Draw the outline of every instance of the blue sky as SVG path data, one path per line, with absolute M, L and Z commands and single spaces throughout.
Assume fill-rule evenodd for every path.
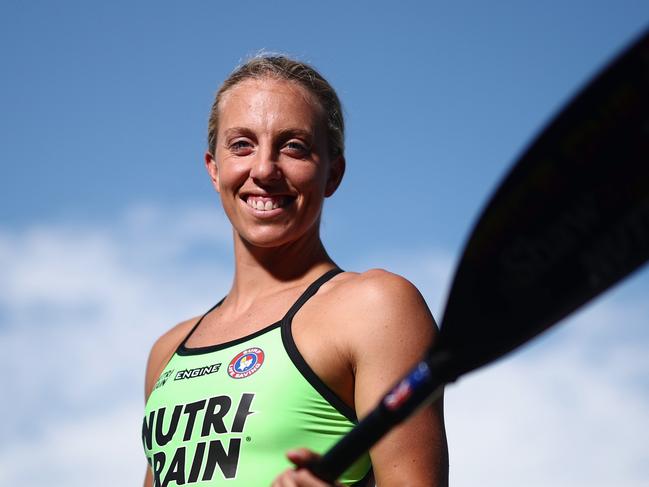
M 438 317 L 456 258 L 479 209 L 505 171 L 550 116 L 609 58 L 649 24 L 649 6 L 645 1 L 453 2 L 222 2 L 198 0 L 189 2 L 4 1 L 0 6 L 0 158 L 4 176 L 0 181 L 0 342 L 4 350 L 0 365 L 11 372 L 0 413 L 9 420 L 0 427 L 0 485 L 131 485 L 139 482 L 145 466 L 139 443 L 144 362 L 152 341 L 175 322 L 206 309 L 229 288 L 231 268 L 229 229 L 202 166 L 207 114 L 217 85 L 241 59 L 262 49 L 289 53 L 315 64 L 340 92 L 347 118 L 347 175 L 338 193 L 327 202 L 322 232 L 333 257 L 351 271 L 381 266 L 405 275 L 420 287 Z M 522 351 L 461 381 L 447 391 L 447 416 L 453 486 L 648 485 L 649 442 L 643 433 L 649 425 L 648 303 L 649 277 L 646 269 Z

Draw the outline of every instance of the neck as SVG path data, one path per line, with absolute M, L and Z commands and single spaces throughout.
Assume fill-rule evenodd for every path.
M 320 239 L 319 233 L 315 231 L 314 235 L 308 235 L 301 239 L 278 247 L 266 248 L 256 247 L 243 240 L 238 234 L 234 234 L 235 272 L 232 288 L 227 298 L 244 306 L 253 302 L 256 298 L 277 292 L 312 281 L 336 265 L 327 253 Z

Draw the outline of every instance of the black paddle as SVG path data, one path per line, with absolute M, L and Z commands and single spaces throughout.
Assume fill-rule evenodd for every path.
M 310 468 L 320 478 L 332 482 L 388 431 L 417 409 L 438 397 L 445 384 L 455 381 L 461 375 L 493 361 L 537 335 L 632 272 L 649 258 L 649 31 L 582 90 L 546 128 L 519 160 L 492 197 L 474 228 L 457 269 L 441 324 L 439 337 L 426 356 L 356 427 Z

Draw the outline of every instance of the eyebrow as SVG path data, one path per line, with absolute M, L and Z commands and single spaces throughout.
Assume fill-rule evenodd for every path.
M 225 138 L 226 139 L 235 135 L 241 135 L 248 136 L 253 135 L 253 131 L 245 127 L 233 127 L 228 129 L 227 129 L 224 134 Z
M 287 139 L 293 137 L 299 137 L 306 140 L 306 141 L 311 142 L 314 137 L 312 132 L 297 128 L 286 128 L 278 131 L 278 137 Z
M 313 140 L 313 135 L 310 131 L 297 128 L 286 128 L 278 130 L 276 136 L 282 139 L 286 138 L 295 137 L 299 137 L 309 141 Z M 225 139 L 232 137 L 236 135 L 253 136 L 254 132 L 248 128 L 244 127 L 231 127 L 225 131 Z

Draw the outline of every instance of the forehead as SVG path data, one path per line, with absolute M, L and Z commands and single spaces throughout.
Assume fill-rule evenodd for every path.
M 235 126 L 246 126 L 259 129 L 286 128 L 298 128 L 314 131 L 318 130 L 325 121 L 324 112 L 314 95 L 304 87 L 295 82 L 268 78 L 245 80 L 237 84 L 224 93 L 219 105 L 219 131 Z

